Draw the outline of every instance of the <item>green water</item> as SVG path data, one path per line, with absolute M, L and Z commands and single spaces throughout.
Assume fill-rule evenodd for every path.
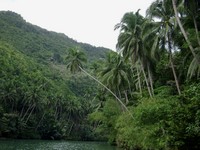
M 100 142 L 89 142 L 71 141 L 55 141 L 37 140 L 0 140 L 0 150 L 119 150 L 119 149 L 106 143 Z

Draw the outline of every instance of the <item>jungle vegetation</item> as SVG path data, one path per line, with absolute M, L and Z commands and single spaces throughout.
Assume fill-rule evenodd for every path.
M 116 45 L 117 52 L 99 49 L 100 57 L 98 56 L 91 58 L 89 54 L 90 48 L 72 43 L 66 46 L 62 42 L 58 44 L 53 45 L 54 40 L 58 40 L 56 37 L 62 35 L 55 33 L 58 36 L 54 36 L 48 31 L 44 34 L 44 30 L 24 22 L 21 17 L 11 26 L 16 14 L 11 12 L 0 12 L 0 27 L 10 26 L 6 30 L 1 30 L 0 37 L 0 137 L 15 138 L 23 138 L 89 140 L 107 141 L 110 143 L 129 150 L 141 149 L 199 149 L 200 145 L 200 31 L 200 0 L 155 0 L 148 8 L 145 17 L 141 16 L 139 10 L 136 12 L 126 12 L 119 23 L 116 23 L 115 29 L 120 31 Z M 27 25 L 25 30 L 37 29 L 37 35 L 44 36 L 42 41 L 38 41 L 34 42 L 35 31 L 25 32 L 24 27 L 19 24 L 22 23 Z M 27 41 L 32 43 L 30 47 L 26 40 L 25 35 L 31 38 Z M 50 39 L 46 39 L 45 34 L 55 37 Z M 54 51 L 53 47 L 56 47 L 61 50 Z M 20 37 L 17 38 L 18 32 L 22 33 Z M 44 48 L 47 41 L 49 48 Z M 14 30 L 17 33 L 11 36 Z

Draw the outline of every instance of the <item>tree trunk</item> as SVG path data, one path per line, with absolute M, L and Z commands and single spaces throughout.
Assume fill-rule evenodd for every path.
M 139 88 L 140 94 L 142 94 L 142 90 L 141 85 L 140 75 L 138 67 L 136 65 L 138 79 Z
M 129 103 L 128 94 L 127 96 L 127 91 L 125 89 L 124 92 L 126 102 L 124 103 L 128 104 Z
M 197 23 L 195 17 L 193 15 L 193 18 L 195 29 L 197 40 L 199 47 L 200 45 L 200 40 L 199 36 Z
M 152 76 L 149 65 L 148 66 L 148 73 L 150 85 L 151 88 L 152 96 L 154 96 L 154 94 L 153 81 Z
M 69 137 L 73 128 L 74 124 L 74 123 L 72 123 L 72 125 L 70 127 L 68 134 Z
M 119 87 L 117 87 L 117 91 L 115 95 L 117 95 L 117 96 L 121 101 L 122 97 L 121 92 L 120 93 Z M 117 101 L 121 107 L 120 107 L 122 112 L 125 112 L 125 109 L 124 108 L 119 101 Z M 118 92 L 118 96 L 117 94 Z
M 36 132 L 39 127 L 41 123 L 44 118 L 45 114 L 45 112 L 44 112 L 38 124 L 37 123 L 37 128 L 36 126 L 35 130 Z
M 128 113 L 129 111 L 130 116 L 133 118 L 132 114 L 131 113 L 123 102 L 114 94 L 111 90 L 98 80 L 87 72 L 82 68 L 79 66 L 80 70 L 82 71 L 94 80 L 102 86 L 114 96 L 125 109 Z
M 171 64 L 171 67 L 173 72 L 173 76 L 174 76 L 175 82 L 176 83 L 176 88 L 177 88 L 178 94 L 181 95 L 180 86 L 179 86 L 179 83 L 177 77 L 172 58 L 170 58 L 170 64 Z M 172 57 L 172 56 L 169 56 Z M 171 55 L 171 54 L 170 54 Z
M 189 39 L 184 28 L 183 27 L 183 26 L 178 15 L 178 13 L 176 5 L 176 0 L 172 0 L 173 7 L 175 15 L 176 20 L 184 37 L 186 41 L 193 56 L 197 61 L 199 65 L 200 64 L 200 60 L 197 54 L 196 54 L 194 49 L 190 41 L 189 40 Z
M 116 95 L 115 93 L 116 96 L 118 91 L 118 97 L 121 101 L 122 97 L 122 95 L 120 90 L 118 86 L 117 89 Z
M 171 48 L 172 50 L 171 46 L 171 42 L 170 44 L 171 40 L 171 36 L 169 32 L 167 36 L 168 36 L 168 41 L 169 55 L 169 59 L 171 66 L 172 70 L 176 85 L 177 90 L 179 95 L 181 95 L 180 87 L 179 84 L 178 80 L 174 66 L 172 55 L 172 53 Z
M 56 122 L 58 119 L 58 115 L 59 111 L 58 113 L 59 109 L 59 102 L 58 101 L 60 100 L 57 100 L 55 104 L 55 107 L 54 118 Z
M 150 98 L 152 98 L 153 97 L 151 91 L 147 78 L 144 68 L 143 64 L 140 62 L 141 64 L 142 71 L 144 76 L 147 87 L 149 94 Z
M 32 105 L 30 106 L 29 106 L 22 118 L 21 120 L 23 121 L 31 108 L 34 106 Z
M 35 103 L 34 106 L 33 106 L 31 111 L 28 116 L 25 122 L 26 123 L 27 123 L 33 112 L 35 108 Z
M 25 106 L 27 102 L 26 100 L 23 104 L 23 106 L 19 116 L 19 118 L 21 118 L 24 112 L 24 110 Z

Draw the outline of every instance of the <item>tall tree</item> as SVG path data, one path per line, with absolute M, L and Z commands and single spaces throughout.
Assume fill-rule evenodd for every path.
M 118 51 L 126 58 L 124 59 L 128 59 L 130 58 L 133 64 L 139 64 L 145 80 L 150 97 L 154 96 L 153 95 L 153 91 L 152 91 L 149 83 L 148 78 L 145 71 L 146 67 L 145 63 L 146 64 L 150 63 L 146 61 L 148 61 L 147 57 L 151 57 L 149 56 L 147 56 L 144 47 L 144 42 L 142 38 L 142 31 L 143 31 L 142 27 L 146 20 L 139 14 L 139 10 L 135 13 L 129 12 L 131 13 L 126 13 L 123 17 L 120 23 L 116 25 L 116 29 L 120 28 L 120 33 L 118 37 L 118 41 L 117 46 Z M 138 74 L 138 79 L 140 79 L 140 74 Z
M 179 15 L 176 4 L 177 2 L 177 0 L 172 0 L 173 9 L 175 14 L 175 17 L 177 22 L 184 37 L 186 41 L 193 56 L 196 60 L 196 63 L 197 61 L 199 65 L 200 63 L 200 59 L 198 55 L 195 51 L 195 50 L 192 45 L 184 28 L 179 17 Z
M 158 24 L 159 30 L 159 35 L 161 46 L 161 47 L 165 49 L 165 45 L 167 44 L 168 46 L 169 60 L 172 70 L 174 78 L 176 85 L 177 90 L 180 96 L 181 93 L 179 84 L 177 76 L 175 69 L 173 60 L 172 45 L 172 36 L 171 36 L 173 32 L 175 24 L 174 19 L 173 11 L 171 8 L 171 2 L 168 0 L 157 0 L 151 4 L 147 12 L 147 16 L 151 19 L 153 18 L 157 18 L 159 20 L 157 26 Z
M 194 20 L 193 21 L 195 31 L 196 39 L 195 43 L 199 43 L 198 44 L 193 45 L 193 49 L 194 47 L 195 52 L 198 56 L 199 60 L 200 52 L 199 54 L 200 50 L 200 44 L 199 29 L 198 22 L 200 19 L 200 1 L 198 0 L 181 0 L 184 1 L 180 4 L 184 4 L 184 7 L 186 11 L 186 16 L 187 14 L 186 18 Z M 187 76 L 190 78 L 194 76 L 195 75 L 197 75 L 198 78 L 200 74 L 200 65 L 195 57 L 194 57 L 190 64 L 190 67 L 189 65 Z M 196 45 L 196 47 L 194 46 Z
M 105 62 L 105 67 L 103 67 L 101 72 L 101 76 L 103 80 L 103 83 L 108 86 L 111 90 L 113 90 L 116 95 L 118 95 L 121 99 L 123 94 L 126 101 L 127 104 L 128 102 L 128 98 L 127 94 L 128 92 L 126 91 L 130 91 L 130 78 L 129 76 L 130 72 L 128 72 L 129 70 L 123 59 L 119 54 L 115 53 L 109 53 L 107 59 L 106 64 Z
M 200 42 L 199 31 L 198 27 L 197 20 L 200 16 L 199 14 L 200 12 L 200 1 L 198 0 L 184 0 L 185 7 L 189 15 L 189 17 L 192 17 L 195 29 L 196 36 L 198 45 L 200 46 Z
M 126 106 L 117 95 L 113 93 L 110 89 L 97 79 L 90 74 L 85 70 L 83 68 L 83 62 L 85 62 L 86 61 L 85 54 L 77 48 L 71 48 L 69 51 L 69 53 L 67 57 L 67 63 L 68 61 L 67 68 L 69 68 L 72 73 L 74 73 L 78 71 L 82 71 L 83 72 L 94 80 L 102 86 L 116 98 L 120 104 L 124 107 L 126 111 L 128 111 L 131 116 L 132 116 L 130 112 Z

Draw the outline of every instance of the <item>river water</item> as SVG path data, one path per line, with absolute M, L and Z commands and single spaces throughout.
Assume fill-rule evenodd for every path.
M 117 148 L 106 143 L 100 142 L 89 142 L 71 141 L 57 141 L 39 140 L 0 140 L 0 150 L 121 150 Z

